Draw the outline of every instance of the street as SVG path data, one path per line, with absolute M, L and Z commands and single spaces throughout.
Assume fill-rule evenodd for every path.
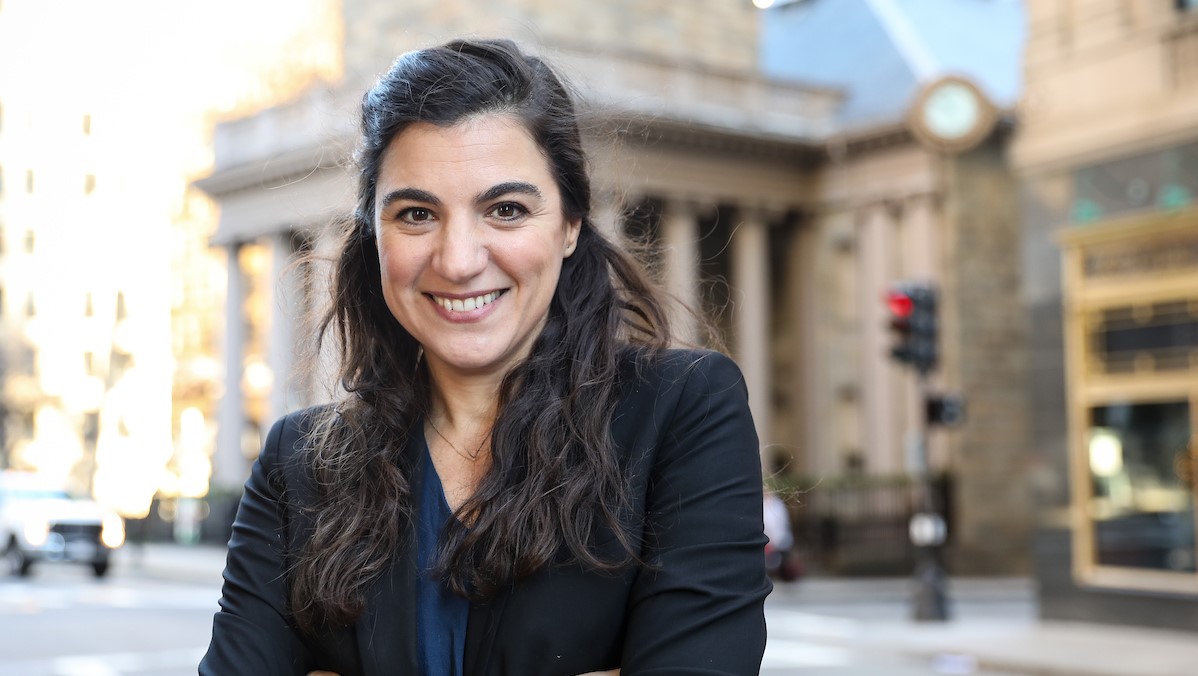
M 39 566 L 30 578 L 0 578 L 0 674 L 19 676 L 116 676 L 124 673 L 145 676 L 170 676 L 193 674 L 206 646 L 219 592 L 218 587 L 142 578 L 125 569 L 114 570 L 109 579 L 97 581 L 84 566 Z
M 1035 585 L 1025 578 L 952 580 L 949 622 L 911 622 L 910 579 L 807 578 L 798 583 L 778 584 L 765 605 L 769 636 L 761 673 L 765 676 L 831 676 L 969 674 L 988 676 L 1003 674 L 1074 674 L 1092 676 L 1173 676 L 1192 673 L 1198 654 L 1191 633 L 1083 623 L 1046 622 L 1037 618 Z M 18 676 L 192 676 L 208 642 L 219 592 L 223 548 L 147 545 L 120 549 L 109 578 L 96 581 L 84 566 L 40 565 L 29 578 L 0 578 L 0 674 Z
M 913 650 L 909 632 L 919 628 L 908 621 L 911 612 L 905 580 L 844 580 L 826 579 L 793 584 L 776 583 L 775 591 L 765 603 L 769 637 L 761 673 L 765 676 L 824 674 L 831 676 L 958 674 L 993 676 L 1018 672 L 982 668 L 972 655 L 936 646 Z M 1036 609 L 1030 588 L 1017 582 L 998 584 L 992 590 L 973 593 L 953 605 L 954 617 L 986 621 L 1003 627 L 1032 625 Z M 948 625 L 933 622 L 928 628 L 935 631 Z

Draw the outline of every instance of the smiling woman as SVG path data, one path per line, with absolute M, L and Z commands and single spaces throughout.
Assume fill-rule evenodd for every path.
M 739 370 L 718 352 L 674 349 L 660 297 L 641 267 L 590 222 L 591 195 L 574 107 L 566 89 L 545 63 L 506 41 L 462 41 L 403 55 L 363 98 L 357 209 L 347 221 L 323 330 L 340 349 L 342 400 L 287 416 L 274 425 L 252 473 L 233 529 L 221 606 L 200 674 L 580 674 L 756 674 L 765 645 L 763 602 L 771 587 L 765 576 L 761 481 L 757 442 Z

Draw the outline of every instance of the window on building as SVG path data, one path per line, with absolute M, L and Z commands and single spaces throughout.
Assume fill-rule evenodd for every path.
M 118 351 L 114 351 L 110 354 L 108 373 L 108 380 L 110 385 L 115 383 L 133 366 L 133 360 L 130 354 Z
M 32 376 L 36 375 L 36 361 L 37 357 L 35 349 L 31 346 L 27 344 L 21 346 L 18 351 L 17 370 L 20 375 Z
M 94 192 L 96 185 L 96 176 L 90 173 L 85 175 L 84 180 L 84 194 L 89 195 Z
M 1196 569 L 1194 535 L 1194 493 L 1183 479 L 1191 465 L 1189 441 L 1191 437 L 1189 401 L 1181 400 L 1152 402 L 1118 402 L 1091 408 L 1087 450 L 1091 476 L 1094 558 L 1097 565 L 1193 573 Z
M 19 432 L 22 439 L 29 440 L 34 438 L 36 430 L 35 419 L 35 415 L 33 411 L 24 411 L 19 414 L 20 420 L 20 427 Z
M 82 429 L 82 435 L 84 442 L 90 445 L 95 445 L 98 439 L 99 423 L 99 412 L 88 412 L 84 414 Z

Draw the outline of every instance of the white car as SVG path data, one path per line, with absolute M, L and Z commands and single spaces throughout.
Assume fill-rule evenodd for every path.
M 12 575 L 28 575 L 34 563 L 43 561 L 84 563 L 90 565 L 95 576 L 102 577 L 108 573 L 111 552 L 124 543 L 124 523 L 120 516 L 109 512 L 93 501 L 74 498 L 64 490 L 31 473 L 0 471 L 0 547 L 7 572 Z

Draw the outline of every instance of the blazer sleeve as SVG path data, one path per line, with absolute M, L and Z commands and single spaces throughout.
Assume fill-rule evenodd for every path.
M 199 667 L 200 676 L 291 676 L 307 673 L 310 660 L 301 637 L 287 620 L 286 587 L 284 581 L 286 543 L 284 537 L 284 482 L 280 460 L 283 437 L 289 437 L 293 445 L 296 436 L 288 417 L 275 423 L 246 484 L 232 529 L 219 612 L 215 615 L 210 646 Z
M 765 646 L 764 600 L 773 587 L 765 574 L 762 483 L 758 443 L 747 400 L 747 391 L 738 367 L 725 355 L 706 353 L 685 372 L 675 410 L 662 431 L 651 474 L 646 514 L 646 567 L 642 568 L 632 590 L 622 666 L 624 675 L 677 676 L 707 674 L 757 675 Z

